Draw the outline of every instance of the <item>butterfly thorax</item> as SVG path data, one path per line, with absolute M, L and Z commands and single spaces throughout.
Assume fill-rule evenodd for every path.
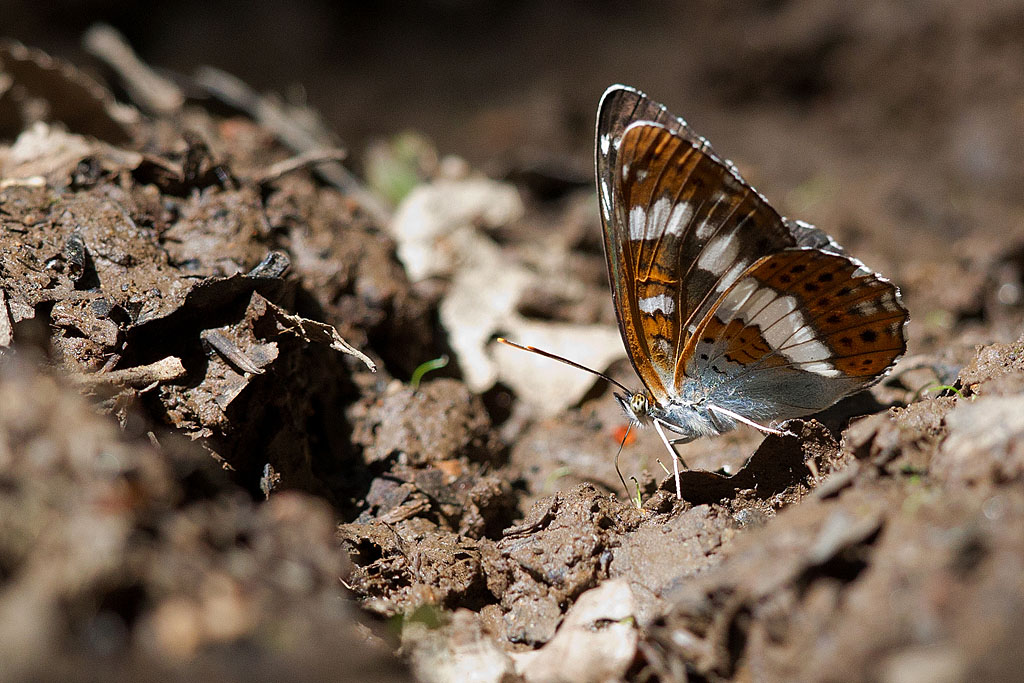
M 705 401 L 693 401 L 680 398 L 664 404 L 658 403 L 648 392 L 631 392 L 625 395 L 616 392 L 615 396 L 627 416 L 636 426 L 646 426 L 656 421 L 679 436 L 678 441 L 687 442 L 701 437 L 718 435 L 735 427 L 735 422 L 711 411 Z

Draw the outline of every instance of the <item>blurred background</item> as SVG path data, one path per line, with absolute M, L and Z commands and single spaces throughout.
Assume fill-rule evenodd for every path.
M 669 2 L 434 0 L 419 2 L 331 2 L 321 1 L 222 3 L 191 1 L 153 4 L 117 1 L 35 3 L 25 0 L 2 0 L 2 33 L 80 63 L 87 62 L 78 41 L 87 26 L 102 20 L 120 29 L 148 64 L 187 75 L 203 63 L 225 69 L 258 88 L 306 98 L 352 146 L 411 127 L 428 135 L 444 150 L 466 156 L 472 162 L 540 163 L 569 154 L 589 157 L 594 113 L 601 91 L 612 82 L 629 82 L 663 101 L 729 154 L 759 166 L 776 155 L 788 157 L 794 176 L 808 176 L 830 159 L 805 160 L 801 148 L 813 144 L 833 153 L 895 163 L 906 175 L 923 172 L 918 163 L 945 164 L 960 183 L 985 183 L 985 192 L 1015 196 L 1019 187 L 1024 113 L 1024 5 L 1017 2 L 959 2 L 949 1 L 822 3 L 811 0 L 763 0 L 756 2 Z
M 574 2 L 454 0 L 359 2 L 141 3 L 0 1 L 4 34 L 102 72 L 80 46 L 81 35 L 92 24 L 105 21 L 123 32 L 145 62 L 185 78 L 203 64 L 225 69 L 257 88 L 311 104 L 339 135 L 357 169 L 369 143 L 410 129 L 427 135 L 442 154 L 455 153 L 497 178 L 535 170 L 582 184 L 591 182 L 594 113 L 603 88 L 618 81 L 640 87 L 684 117 L 784 212 L 820 224 L 879 269 L 894 267 L 908 248 L 926 259 L 996 258 L 990 251 L 1024 240 L 1024 200 L 1024 4 L 1005 0 L 825 3 L 814 0 L 764 0 L 757 2 Z M 900 273 L 905 283 L 931 284 L 935 274 Z
M 973 311 L 976 287 L 949 288 L 947 283 L 989 270 L 1024 251 L 1024 4 L 1007 0 L 822 3 L 815 0 L 763 0 L 756 2 L 575 2 L 452 0 L 359 2 L 137 3 L 116 1 L 35 3 L 24 0 L 0 0 L 1 33 L 104 73 L 81 47 L 81 34 L 98 21 L 121 30 L 144 61 L 184 82 L 203 64 L 229 71 L 260 91 L 275 92 L 320 112 L 348 149 L 357 172 L 371 143 L 413 129 L 432 139 L 441 154 L 458 154 L 489 175 L 506 178 L 533 172 L 585 186 L 592 182 L 593 122 L 598 99 L 606 86 L 619 81 L 639 87 L 683 116 L 784 213 L 822 225 L 869 264 L 901 281 L 905 292 L 929 293 L 928 310 Z M 924 336 L 938 340 L 953 322 L 938 315 Z

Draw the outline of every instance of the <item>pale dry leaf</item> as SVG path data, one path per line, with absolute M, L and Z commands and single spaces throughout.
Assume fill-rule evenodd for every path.
M 389 229 L 398 243 L 398 256 L 405 266 L 410 279 L 415 282 L 434 276 L 450 276 L 457 269 L 459 261 L 467 259 L 472 263 L 474 254 L 466 251 L 463 242 L 474 234 L 478 226 L 495 227 L 508 224 L 522 216 L 524 207 L 514 186 L 485 178 L 476 177 L 462 180 L 442 179 L 414 188 L 397 209 Z
M 494 357 L 502 381 L 514 390 L 517 396 L 538 410 L 541 415 L 552 416 L 579 402 L 595 383 L 594 375 L 535 354 L 525 353 L 520 350 L 500 344 L 494 344 Z M 505 328 L 510 340 L 521 342 L 570 359 L 585 366 L 601 371 L 606 370 L 610 364 L 624 356 L 623 346 L 618 331 L 610 326 L 598 325 L 577 325 L 533 321 L 519 317 L 506 323 Z
M 413 281 L 439 276 L 449 280 L 449 287 L 440 304 L 440 316 L 468 386 L 477 393 L 489 390 L 498 380 L 508 385 L 542 416 L 552 416 L 577 403 L 594 384 L 594 375 L 498 344 L 494 340 L 499 335 L 561 355 L 601 371 L 624 354 L 617 332 L 608 326 L 531 321 L 516 312 L 524 291 L 549 284 L 543 280 L 544 275 L 521 265 L 479 227 L 500 227 L 522 216 L 523 207 L 513 186 L 482 178 L 440 180 L 415 188 L 398 209 L 390 227 L 398 245 L 398 253 Z M 547 256 L 564 263 L 564 252 Z M 565 250 L 557 243 L 548 250 Z
M 570 610 L 552 640 L 539 650 L 511 655 L 516 665 L 517 672 L 529 682 L 601 682 L 621 679 L 634 659 L 639 638 L 635 620 L 635 602 L 628 582 L 624 579 L 612 579 L 582 594 Z

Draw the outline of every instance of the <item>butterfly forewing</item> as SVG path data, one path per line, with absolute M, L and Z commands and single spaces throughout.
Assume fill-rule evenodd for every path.
M 626 129 L 634 122 L 647 121 L 660 124 L 672 133 L 681 137 L 700 149 L 707 146 L 706 141 L 695 133 L 682 118 L 674 116 L 662 105 L 650 99 L 643 93 L 627 86 L 617 85 L 607 89 L 599 104 L 595 142 L 595 159 L 596 175 L 602 218 L 606 224 L 611 219 L 613 199 L 613 176 L 619 143 Z
M 622 335 L 637 371 L 656 397 L 664 390 L 671 394 L 680 386 L 686 363 L 682 353 L 691 334 L 720 295 L 761 255 L 796 245 L 780 216 L 718 159 L 662 125 L 637 121 L 626 128 L 618 142 L 611 184 L 614 213 L 604 226 L 610 273 Z

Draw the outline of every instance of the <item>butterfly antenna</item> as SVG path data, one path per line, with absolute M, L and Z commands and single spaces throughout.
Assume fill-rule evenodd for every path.
M 619 382 L 605 374 L 565 358 L 531 346 L 524 346 L 508 340 L 502 337 L 498 337 L 497 341 L 503 344 L 525 351 L 531 352 L 564 363 L 573 367 L 593 374 L 613 384 L 629 394 L 633 393 L 629 389 Z

